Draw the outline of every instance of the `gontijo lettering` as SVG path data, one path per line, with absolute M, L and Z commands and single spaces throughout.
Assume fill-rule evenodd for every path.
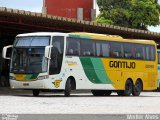
M 110 61 L 109 63 L 109 67 L 112 68 L 124 68 L 135 69 L 136 65 L 136 63 L 134 62 L 118 61 Z

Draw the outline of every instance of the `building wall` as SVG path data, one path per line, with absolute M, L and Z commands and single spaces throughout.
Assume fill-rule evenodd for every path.
M 44 3 L 45 9 L 47 14 L 50 14 L 56 16 L 60 16 L 69 18 L 73 18 L 77 19 L 77 9 L 79 8 L 83 8 L 83 20 L 87 20 L 90 21 L 91 19 L 91 11 L 93 8 L 93 0 L 45 0 Z

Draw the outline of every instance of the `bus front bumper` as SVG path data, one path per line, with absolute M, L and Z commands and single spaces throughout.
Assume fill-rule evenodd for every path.
M 44 80 L 29 81 L 22 81 L 10 80 L 10 85 L 11 89 L 55 89 L 53 84 L 50 82 L 49 81 L 47 82 L 48 81 L 44 79 Z

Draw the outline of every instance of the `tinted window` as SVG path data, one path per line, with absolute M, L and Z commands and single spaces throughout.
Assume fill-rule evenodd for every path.
M 80 55 L 80 43 L 78 38 L 67 38 L 67 52 L 66 50 L 68 56 L 69 55 L 73 55 L 77 56 Z
M 124 54 L 124 58 L 128 58 L 132 59 L 135 58 L 135 49 L 133 44 L 131 43 L 125 43 L 123 44 Z
M 144 59 L 146 59 L 146 55 L 145 46 L 145 45 L 142 46 L 143 58 Z
M 137 44 L 133 45 L 135 46 L 135 58 L 138 59 L 145 59 L 145 45 Z
M 60 72 L 62 64 L 63 55 L 64 43 L 64 37 L 58 36 L 54 36 L 52 42 L 53 47 L 52 47 L 51 51 L 51 55 L 50 66 L 49 73 L 50 75 L 55 74 L 61 73 Z
M 101 57 L 102 55 L 101 46 L 101 42 L 96 42 L 96 56 Z
M 150 45 L 146 45 L 145 47 L 146 55 L 146 60 L 150 60 Z
M 105 57 L 109 57 L 110 49 L 109 43 L 105 42 L 102 42 L 102 56 Z
M 154 61 L 155 59 L 155 47 L 152 45 L 146 45 L 145 48 L 146 56 L 146 60 L 150 60 Z
M 95 56 L 95 42 L 93 40 L 89 40 L 85 39 L 86 40 L 81 40 L 81 55 L 84 56 Z
M 118 42 L 110 42 L 111 49 L 110 47 L 111 53 L 111 57 L 119 58 L 123 57 L 122 50 L 122 43 Z
M 150 57 L 152 61 L 155 60 L 155 47 L 154 46 L 150 46 L 151 57 Z

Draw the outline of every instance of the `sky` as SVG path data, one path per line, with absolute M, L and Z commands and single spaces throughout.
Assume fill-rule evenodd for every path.
M 26 10 L 34 12 L 41 12 L 43 3 L 43 0 L 0 0 L 0 7 L 4 7 L 16 9 Z
M 35 12 L 41 12 L 42 10 L 43 0 L 0 0 L 0 7 L 4 7 L 16 9 L 25 10 Z M 153 32 L 160 32 L 160 26 L 155 27 L 151 26 L 153 27 L 148 27 L 149 30 Z M 159 1 L 160 3 L 160 0 Z

